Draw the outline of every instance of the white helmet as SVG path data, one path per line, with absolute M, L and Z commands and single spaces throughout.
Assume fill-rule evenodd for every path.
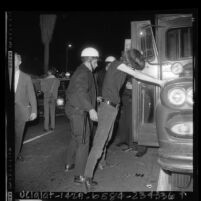
M 88 48 L 83 49 L 81 53 L 81 57 L 99 57 L 99 53 L 96 49 L 91 47 L 86 47 Z
M 112 56 L 108 56 L 105 60 L 105 62 L 114 62 L 112 61 L 116 60 L 116 58 Z

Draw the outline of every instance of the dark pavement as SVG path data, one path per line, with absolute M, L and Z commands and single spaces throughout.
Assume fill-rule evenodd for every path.
M 69 134 L 69 126 L 66 117 L 56 117 L 56 128 L 54 132 L 44 133 L 43 128 L 43 120 L 41 119 L 30 124 L 27 129 L 22 150 L 22 156 L 24 157 L 24 161 L 17 161 L 16 165 L 15 186 L 16 192 L 26 191 L 41 192 L 82 192 L 82 185 L 73 184 L 73 171 L 68 173 L 64 172 L 66 150 L 70 139 Z M 139 158 L 135 156 L 135 152 L 124 152 L 113 144 L 112 143 L 108 150 L 108 157 L 107 162 L 111 165 L 102 170 L 98 169 L 97 168 L 94 179 L 100 184 L 93 190 L 96 192 L 125 192 L 148 191 L 156 191 L 158 177 L 159 175 L 159 166 L 157 163 L 157 148 L 149 148 L 146 154 Z

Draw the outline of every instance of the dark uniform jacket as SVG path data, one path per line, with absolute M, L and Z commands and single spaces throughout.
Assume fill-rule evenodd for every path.
M 92 109 L 95 109 L 96 105 L 96 89 L 95 84 L 94 77 L 91 71 L 83 64 L 79 66 L 71 77 L 69 85 L 66 91 L 66 101 L 67 99 L 66 105 L 66 109 L 70 107 L 76 108 L 83 111 L 87 111 L 87 112 Z

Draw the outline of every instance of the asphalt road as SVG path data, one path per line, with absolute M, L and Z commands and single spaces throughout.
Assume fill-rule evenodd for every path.
M 18 192 L 22 191 L 47 192 L 78 192 L 82 191 L 82 187 L 73 183 L 73 171 L 69 173 L 64 172 L 66 150 L 70 139 L 69 134 L 69 125 L 67 119 L 64 117 L 57 117 L 56 122 L 56 128 L 55 132 L 44 133 L 42 123 L 43 123 L 42 119 L 38 122 L 34 122 L 28 126 L 24 140 L 22 151 L 22 156 L 24 157 L 24 161 L 17 161 L 15 169 L 15 191 Z M 159 174 L 159 167 L 157 163 L 157 148 L 149 148 L 147 153 L 142 157 L 138 158 L 135 156 L 135 152 L 122 152 L 120 148 L 112 144 L 111 145 L 108 150 L 108 161 L 111 165 L 103 170 L 97 169 L 95 173 L 95 179 L 100 184 L 93 190 L 96 192 L 122 192 L 145 191 L 156 191 L 157 182 Z

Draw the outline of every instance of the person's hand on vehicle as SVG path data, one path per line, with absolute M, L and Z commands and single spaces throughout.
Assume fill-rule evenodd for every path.
M 93 121 L 98 121 L 98 116 L 96 111 L 94 110 L 96 109 L 92 109 L 89 111 L 90 119 Z

